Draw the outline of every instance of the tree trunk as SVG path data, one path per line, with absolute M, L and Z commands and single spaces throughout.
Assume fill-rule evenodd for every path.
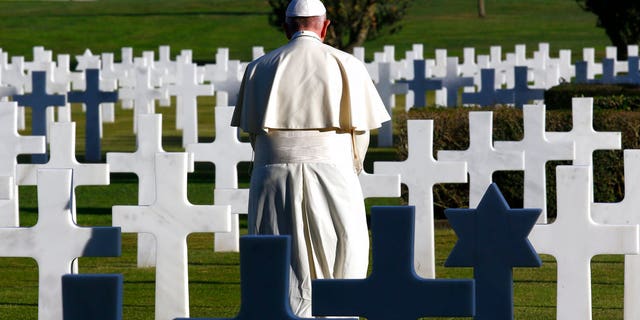
M 485 5 L 485 1 L 483 0 L 479 0 L 477 1 L 478 7 L 478 15 L 480 18 L 484 18 L 486 16 Z

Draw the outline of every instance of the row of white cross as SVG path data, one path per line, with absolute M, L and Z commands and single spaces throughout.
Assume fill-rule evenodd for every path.
M 69 91 L 85 90 L 84 70 L 97 68 L 101 70 L 100 91 L 118 91 L 123 108 L 134 108 L 134 115 L 153 113 L 157 102 L 162 106 L 170 106 L 171 96 L 176 98 L 176 129 L 182 130 L 183 147 L 198 141 L 197 97 L 224 93 L 229 105 L 235 105 L 242 76 L 247 63 L 230 59 L 228 48 L 219 48 L 215 57 L 216 63 L 199 66 L 192 62 L 192 52 L 184 49 L 172 60 L 169 46 L 160 46 L 157 59 L 154 51 L 144 51 L 140 57 L 134 57 L 132 48 L 122 48 L 120 61 L 116 63 L 113 52 L 95 55 L 88 50 L 82 55 L 76 56 L 77 66 L 75 71 L 70 70 L 70 55 L 60 53 L 54 61 L 52 52 L 42 47 L 33 47 L 33 61 L 25 61 L 24 57 L 12 56 L 0 49 L 0 100 L 4 100 L 13 95 L 32 91 L 31 74 L 36 71 L 47 71 L 47 93 L 66 95 Z M 424 59 L 423 45 L 417 44 L 400 59 L 395 59 L 395 47 L 385 46 L 384 51 L 374 53 L 374 60 L 365 64 L 387 108 L 392 113 L 397 95 L 405 95 L 405 109 L 427 105 L 425 95 L 426 91 L 435 91 L 435 104 L 443 106 L 459 105 L 459 102 L 486 105 L 494 102 L 521 105 L 520 100 L 530 101 L 527 81 L 533 83 L 531 90 L 539 90 L 534 99 L 540 99 L 540 91 L 576 77 L 576 66 L 571 62 L 571 50 L 560 50 L 558 57 L 551 57 L 549 43 L 540 43 L 532 58 L 527 57 L 526 45 L 516 45 L 514 51 L 503 56 L 502 46 L 491 46 L 489 55 L 475 55 L 475 48 L 465 48 L 462 63 L 458 57 L 449 57 L 446 49 L 436 49 L 434 59 Z M 595 49 L 586 47 L 583 51 L 583 59 L 586 63 L 586 81 L 604 73 L 602 63 L 595 62 Z M 604 78 L 608 79 L 629 71 L 630 62 L 616 60 L 616 47 L 607 47 L 606 57 L 611 60 L 613 70 Z M 381 146 L 393 146 L 392 127 L 388 122 L 380 131 L 377 142 Z M 101 117 L 103 122 L 114 122 L 114 103 L 104 103 L 101 108 Z M 71 117 L 69 102 L 57 109 L 57 121 L 70 121 Z M 498 99 L 501 95 L 494 91 L 512 87 L 519 99 Z M 517 66 L 527 67 L 525 82 L 518 85 Z M 24 111 L 21 107 L 18 117 L 19 128 L 24 129 Z M 255 47 L 252 54 L 254 59 L 265 53 L 262 47 Z M 629 46 L 629 56 L 638 56 L 638 46 Z M 364 61 L 364 48 L 356 48 L 354 54 Z M 48 123 L 53 122 L 56 117 L 52 108 L 47 114 Z M 484 80 L 483 71 L 493 70 L 485 76 L 494 78 Z M 459 97 L 458 90 L 464 90 L 465 94 Z M 483 88 L 483 81 L 485 87 L 493 85 L 493 89 Z M 467 98 L 471 94 L 476 94 L 476 98 Z

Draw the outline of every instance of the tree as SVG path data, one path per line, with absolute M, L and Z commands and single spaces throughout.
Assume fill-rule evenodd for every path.
M 628 54 L 627 49 L 627 45 L 640 43 L 640 1 L 636 0 L 576 0 L 582 9 L 593 13 L 598 16 L 597 26 L 603 28 L 614 46 L 618 47 L 618 58 L 622 59 L 626 59 Z
M 325 41 L 336 48 L 351 52 L 354 47 L 363 45 L 366 40 L 372 39 L 384 33 L 395 33 L 402 27 L 399 23 L 405 15 L 413 0 L 390 0 L 386 1 L 370 0 L 351 0 L 347 1 L 333 0 L 324 0 L 323 2 L 327 10 L 327 17 L 332 21 Z M 284 22 L 286 9 L 290 0 L 268 0 L 272 10 L 269 16 L 270 24 L 280 29 Z
M 477 1 L 478 11 L 478 15 L 480 18 L 484 18 L 486 16 L 485 5 L 485 1 L 483 0 L 479 0 Z

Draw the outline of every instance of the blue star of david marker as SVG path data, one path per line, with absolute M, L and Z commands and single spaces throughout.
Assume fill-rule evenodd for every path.
M 30 94 L 18 95 L 13 95 L 13 101 L 17 102 L 19 106 L 30 107 L 32 111 L 32 135 L 38 135 L 45 136 L 47 128 L 46 112 L 47 108 L 57 106 L 62 106 L 66 104 L 65 97 L 64 95 L 49 95 L 46 91 L 46 71 L 34 71 L 32 74 L 32 91 Z M 46 163 L 48 158 L 46 154 L 34 154 L 31 157 L 33 163 Z
M 373 261 L 371 275 L 366 279 L 314 280 L 312 284 L 312 307 L 314 316 L 358 316 L 373 320 L 395 320 L 416 319 L 424 317 L 469 317 L 474 315 L 474 281 L 467 279 L 424 279 L 417 276 L 414 270 L 414 206 L 399 206 L 397 207 L 372 207 L 372 237 Z
M 476 209 L 446 209 L 445 213 L 451 225 L 459 239 L 445 263 L 445 267 L 474 267 L 474 274 L 476 290 L 476 314 L 474 319 L 479 320 L 513 319 L 513 286 L 512 267 L 537 267 L 541 266 L 541 260 L 528 239 L 529 233 L 535 224 L 540 213 L 541 209 L 511 209 L 508 205 L 497 186 L 492 183 Z
M 437 90 L 442 89 L 442 80 L 431 79 L 426 77 L 426 60 L 414 60 L 414 76 L 413 80 L 399 80 L 395 83 L 407 83 L 410 90 L 414 92 L 414 107 L 426 107 L 426 101 L 425 96 L 427 91 Z
M 234 320 L 264 320 L 268 319 L 287 320 L 300 320 L 306 318 L 300 318 L 294 315 L 291 309 L 289 299 L 289 276 L 291 248 L 289 236 L 259 236 L 252 235 L 241 237 L 240 242 L 241 301 L 240 311 Z M 216 320 L 231 320 L 226 318 Z M 179 320 L 185 320 L 189 318 L 184 318 Z
M 68 102 L 84 103 L 86 107 L 85 127 L 86 132 L 85 143 L 85 161 L 90 162 L 97 162 L 101 161 L 100 118 L 100 104 L 107 102 L 118 102 L 118 92 L 105 92 L 99 90 L 100 69 L 85 69 L 86 81 L 86 91 L 82 92 L 70 92 L 68 95 Z
M 119 274 L 70 274 L 62 276 L 62 286 L 63 320 L 122 320 L 123 283 L 123 277 Z

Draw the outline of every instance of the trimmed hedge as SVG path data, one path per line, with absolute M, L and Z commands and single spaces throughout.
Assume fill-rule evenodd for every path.
M 522 110 L 509 107 L 489 108 L 438 108 L 413 109 L 408 113 L 399 113 L 396 125 L 399 131 L 398 142 L 398 161 L 404 160 L 407 156 L 407 143 L 406 119 L 434 119 L 433 155 L 435 159 L 438 150 L 466 150 L 469 144 L 468 111 L 493 111 L 493 141 L 517 141 L 523 138 Z M 620 202 L 624 197 L 623 150 L 602 150 L 594 152 L 594 186 L 596 202 Z M 594 110 L 594 130 L 599 131 L 622 131 L 622 149 L 640 149 L 640 112 L 604 110 Z M 441 184 L 434 187 L 434 205 L 437 218 L 444 218 L 443 212 L 444 208 L 459 208 L 468 207 L 468 184 Z M 522 171 L 507 171 L 494 173 L 494 180 L 500 188 L 511 207 L 522 208 L 523 183 L 524 175 Z M 572 124 L 571 110 L 553 110 L 546 113 L 546 131 L 570 131 Z M 552 161 L 547 164 L 547 213 L 552 217 L 556 215 L 555 190 L 555 167 L 562 164 L 569 165 L 571 161 Z M 402 195 L 406 201 L 408 197 L 406 193 Z
M 576 84 L 564 83 L 545 91 L 544 98 L 548 110 L 563 109 L 571 110 L 572 102 L 571 104 L 572 97 L 594 97 L 594 109 L 635 110 L 640 110 L 640 86 L 624 84 L 613 85 L 605 84 Z

